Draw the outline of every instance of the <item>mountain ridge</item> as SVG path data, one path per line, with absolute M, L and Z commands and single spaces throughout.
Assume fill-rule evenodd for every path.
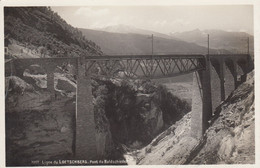
M 217 29 L 206 29 L 204 30 L 196 29 L 188 31 L 171 33 L 167 34 L 157 32 L 134 27 L 135 26 L 131 26 L 119 24 L 120 25 L 114 25 L 101 28 L 95 30 L 112 33 L 118 33 L 128 35 L 132 34 L 145 35 L 150 39 L 152 34 L 154 35 L 154 38 L 163 38 L 178 41 L 182 41 L 195 44 L 204 47 L 208 48 L 208 34 L 209 36 L 209 42 L 210 48 L 217 51 L 217 53 L 226 53 L 225 50 L 227 50 L 232 53 L 248 53 L 248 43 L 247 41 L 249 36 L 249 51 L 252 56 L 254 51 L 253 47 L 252 47 L 254 43 L 253 36 L 245 32 L 228 31 Z M 99 39 L 95 42 L 99 43 Z M 99 45 L 104 46 L 103 43 Z M 95 38 L 92 39 L 95 41 Z
M 105 54 L 152 54 L 152 43 L 151 36 L 141 34 L 127 33 L 114 33 L 96 30 L 80 28 L 84 36 L 99 45 L 104 53 Z M 207 54 L 207 48 L 196 44 L 174 39 L 170 39 L 159 37 L 154 35 L 153 42 L 153 48 L 154 54 Z M 230 53 L 226 50 L 220 50 L 210 49 L 210 53 Z
M 230 32 L 222 30 L 214 29 L 201 30 L 199 29 L 195 29 L 190 31 L 180 32 L 170 34 L 171 36 L 176 38 L 187 42 L 188 41 L 196 44 L 202 46 L 207 47 L 207 35 L 209 35 L 209 40 L 210 48 L 217 49 L 225 49 L 230 51 L 234 53 L 247 53 L 248 49 L 248 43 L 247 41 L 249 37 L 249 48 L 250 54 L 253 54 L 254 48 L 253 49 L 254 43 L 254 36 L 249 34 L 245 32 Z
M 134 27 L 135 26 L 130 26 L 122 24 L 118 24 L 120 25 L 114 25 L 101 28 L 95 29 L 92 30 L 97 30 L 102 31 L 114 33 L 131 34 L 138 34 L 147 35 L 151 36 L 152 34 L 158 37 L 160 37 L 170 39 L 174 39 L 174 37 L 172 37 L 166 34 L 150 30 L 143 29 Z

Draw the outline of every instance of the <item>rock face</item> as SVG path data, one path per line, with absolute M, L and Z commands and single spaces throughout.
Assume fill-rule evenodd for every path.
M 59 90 L 63 90 L 67 92 L 76 92 L 76 84 L 69 81 L 70 80 L 59 79 L 61 78 L 57 79 L 57 83 L 55 87 L 55 88 Z
M 46 75 L 36 74 L 30 74 L 28 71 L 25 76 L 33 80 L 28 80 L 35 85 L 31 85 L 21 79 L 15 76 L 6 78 L 8 94 L 6 101 L 6 113 L 7 165 L 13 166 L 24 165 L 32 165 L 31 160 L 73 159 L 73 155 L 75 147 L 75 98 L 76 84 L 63 74 L 59 73 L 55 73 L 54 85 L 56 92 L 56 100 L 51 100 L 50 93 L 42 87 L 46 79 Z M 164 89 L 157 86 L 149 82 L 144 82 L 140 85 L 134 84 L 124 81 L 93 79 L 92 84 L 93 99 L 96 129 L 97 154 L 103 159 L 124 159 L 123 154 L 125 150 L 134 149 L 138 149 L 151 142 L 151 140 L 169 125 L 169 120 L 174 121 L 180 115 L 186 112 L 189 108 L 184 102 L 174 97 Z M 185 109 L 179 112 L 180 107 Z M 180 133 L 183 129 L 178 129 Z M 37 89 L 33 88 L 36 84 Z
M 151 141 L 153 137 L 157 135 L 163 128 L 164 124 L 163 117 L 163 112 L 155 102 L 154 98 L 152 94 L 138 94 L 137 93 L 135 102 L 132 107 L 133 109 L 130 114 L 128 119 L 129 121 L 125 123 L 126 130 L 128 135 L 128 139 L 125 144 L 127 144 L 131 147 L 136 148 L 140 148 L 142 145 L 147 143 Z
M 142 94 L 138 93 L 136 99 L 136 106 L 138 109 L 139 114 L 142 121 L 140 124 L 144 125 L 139 128 L 144 132 L 142 132 L 139 134 L 146 135 L 147 140 L 148 139 L 152 138 L 161 131 L 164 125 L 163 116 L 163 112 L 155 102 L 154 98 L 152 94 Z M 135 127 L 133 124 L 132 127 Z M 138 123 L 133 123 L 136 124 Z
M 104 95 L 103 99 L 105 104 L 104 109 L 110 124 L 110 128 L 113 139 L 120 147 L 123 144 L 132 149 L 138 149 L 147 144 L 150 143 L 153 138 L 170 125 L 170 122 L 174 122 L 179 117 L 188 112 L 189 106 L 187 103 L 175 97 L 162 86 L 158 86 L 149 81 L 135 81 L 135 83 L 131 83 L 126 81 L 118 81 L 109 80 L 105 81 L 98 81 L 100 86 L 106 86 L 101 90 L 92 92 L 95 95 Z M 96 94 L 101 92 L 103 94 Z
M 193 164 L 234 164 L 253 164 L 255 161 L 255 125 L 254 92 L 254 71 L 247 75 L 247 81 L 238 87 L 238 89 L 231 93 L 229 97 L 220 107 L 220 115 L 213 124 L 207 131 L 206 136 L 207 136 L 207 140 L 205 145 L 198 154 L 191 162 Z
M 74 158 L 75 140 L 75 97 L 71 97 L 61 92 L 56 92 L 56 99 L 52 100 L 49 92 L 45 90 L 35 90 L 33 86 L 27 83 L 18 77 L 13 76 L 6 78 L 6 89 L 8 93 L 6 97 L 6 162 L 8 166 L 12 166 L 45 165 L 42 163 L 34 163 L 31 161 L 40 160 L 72 159 Z M 96 130 L 97 148 L 100 155 L 104 158 L 110 159 L 111 152 L 113 156 L 114 146 L 110 132 L 110 128 L 105 115 L 101 112 L 96 111 L 96 120 L 101 122 L 96 122 L 97 127 Z M 62 89 L 66 91 L 66 87 Z
M 46 73 L 44 69 L 40 66 L 38 64 L 34 64 L 35 65 L 31 65 L 29 68 L 29 73 L 31 74 L 38 75 L 36 74 L 41 74 L 42 75 Z
M 96 138 L 97 152 L 100 157 L 100 158 L 104 158 L 111 159 L 118 156 L 119 154 L 115 149 L 115 145 L 113 141 L 112 136 L 110 129 L 110 124 L 108 118 L 106 117 L 105 110 L 105 101 L 104 96 L 107 92 L 107 90 L 104 86 L 100 85 L 101 86 L 93 84 L 95 85 L 93 89 L 94 99 L 93 101 L 94 105 L 95 122 L 96 126 Z M 94 81 L 91 83 L 95 83 Z
M 180 164 L 184 158 L 188 155 L 187 151 L 188 151 L 197 144 L 197 140 L 188 136 L 189 135 L 190 125 L 190 119 L 191 115 L 192 114 L 188 113 L 179 121 L 160 134 L 155 138 L 153 140 L 151 143 L 142 149 L 137 151 L 136 150 L 134 154 L 136 158 L 136 163 L 142 165 L 146 165 L 150 164 L 154 165 L 173 164 Z
M 15 76 L 9 76 L 11 77 L 6 77 L 5 80 L 5 88 L 6 86 L 5 90 L 8 91 L 12 91 L 18 93 L 23 93 L 25 91 L 31 91 L 31 93 L 34 89 L 33 86 L 25 82 L 21 79 Z
M 131 85 L 127 83 L 122 81 L 116 82 L 108 80 L 109 81 L 98 81 L 98 83 L 94 83 L 94 85 L 98 85 L 99 87 L 94 86 L 93 94 L 96 98 L 95 100 L 96 108 L 94 109 L 95 113 L 99 115 L 103 113 L 107 116 L 108 120 L 97 121 L 97 122 L 104 123 L 109 122 L 110 128 L 114 142 L 118 144 L 127 144 L 129 145 L 137 141 L 142 144 L 145 141 L 149 140 L 161 129 L 163 125 L 162 116 L 162 112 L 154 102 L 151 94 L 142 94 L 137 92 Z
M 254 133 L 255 125 L 254 92 L 254 72 L 247 74 L 247 81 L 239 86 L 218 108 L 212 121 L 210 126 L 201 140 L 197 140 L 191 137 L 190 136 L 190 112 L 180 120 L 159 135 L 147 146 L 130 154 L 135 158 L 137 164 L 251 164 L 255 162 L 255 131 Z
M 73 135 L 75 130 L 73 129 L 75 114 L 75 101 L 73 98 L 59 97 L 55 101 L 51 101 L 49 92 L 45 91 L 31 91 L 26 89 L 20 94 L 18 87 L 14 87 L 10 86 L 9 89 L 11 89 L 6 99 L 6 162 L 8 166 L 34 165 L 31 161 L 38 160 L 46 160 L 62 158 L 71 158 L 73 154 L 73 143 L 74 139 Z M 22 81 L 25 83 L 23 80 L 16 77 L 10 77 L 17 83 Z M 19 85 L 23 89 L 25 85 Z M 27 84 L 26 88 L 31 85 Z

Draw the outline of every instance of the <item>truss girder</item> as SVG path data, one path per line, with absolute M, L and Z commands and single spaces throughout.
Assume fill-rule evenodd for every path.
M 116 59 L 85 59 L 86 71 L 87 74 L 94 76 L 116 77 L 119 78 L 160 78 L 177 76 L 183 74 L 193 72 L 199 70 L 205 69 L 203 62 L 204 58 L 191 57 L 185 58 L 180 57 L 178 58 L 174 57 L 172 58 L 168 57 L 162 58 L 158 57 L 152 58 L 145 58 L 139 57 L 141 58 L 135 58 L 131 59 L 131 58 L 124 59 L 120 58 Z

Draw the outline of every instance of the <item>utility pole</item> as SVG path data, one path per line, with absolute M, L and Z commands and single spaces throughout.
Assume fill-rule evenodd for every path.
M 153 55 L 153 33 L 152 35 L 152 57 Z
M 154 56 L 153 49 L 153 33 L 152 36 L 152 54 L 151 65 L 152 63 L 151 68 L 152 73 L 153 71 L 153 54 Z
M 209 55 L 209 33 L 208 35 L 208 57 Z
M 247 43 L 248 41 L 247 48 L 247 52 L 249 56 L 249 38 L 248 36 Z
M 207 53 L 207 57 L 206 58 L 208 62 L 209 60 L 209 51 L 210 53 L 209 48 L 209 33 L 207 36 L 208 47 L 207 45 L 208 50 Z

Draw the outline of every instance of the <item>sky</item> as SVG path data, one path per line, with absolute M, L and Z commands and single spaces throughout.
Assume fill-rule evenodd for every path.
M 190 31 L 196 29 L 204 30 L 209 29 L 218 29 L 228 31 L 237 31 L 246 32 L 252 35 L 253 33 L 253 6 L 249 5 L 213 5 L 209 6 L 203 5 L 198 6 L 90 6 L 74 7 L 76 6 L 68 7 L 50 7 L 56 12 L 68 23 L 75 27 L 93 29 L 97 29 L 115 25 L 127 25 L 138 28 L 155 31 L 166 34 L 178 32 Z

